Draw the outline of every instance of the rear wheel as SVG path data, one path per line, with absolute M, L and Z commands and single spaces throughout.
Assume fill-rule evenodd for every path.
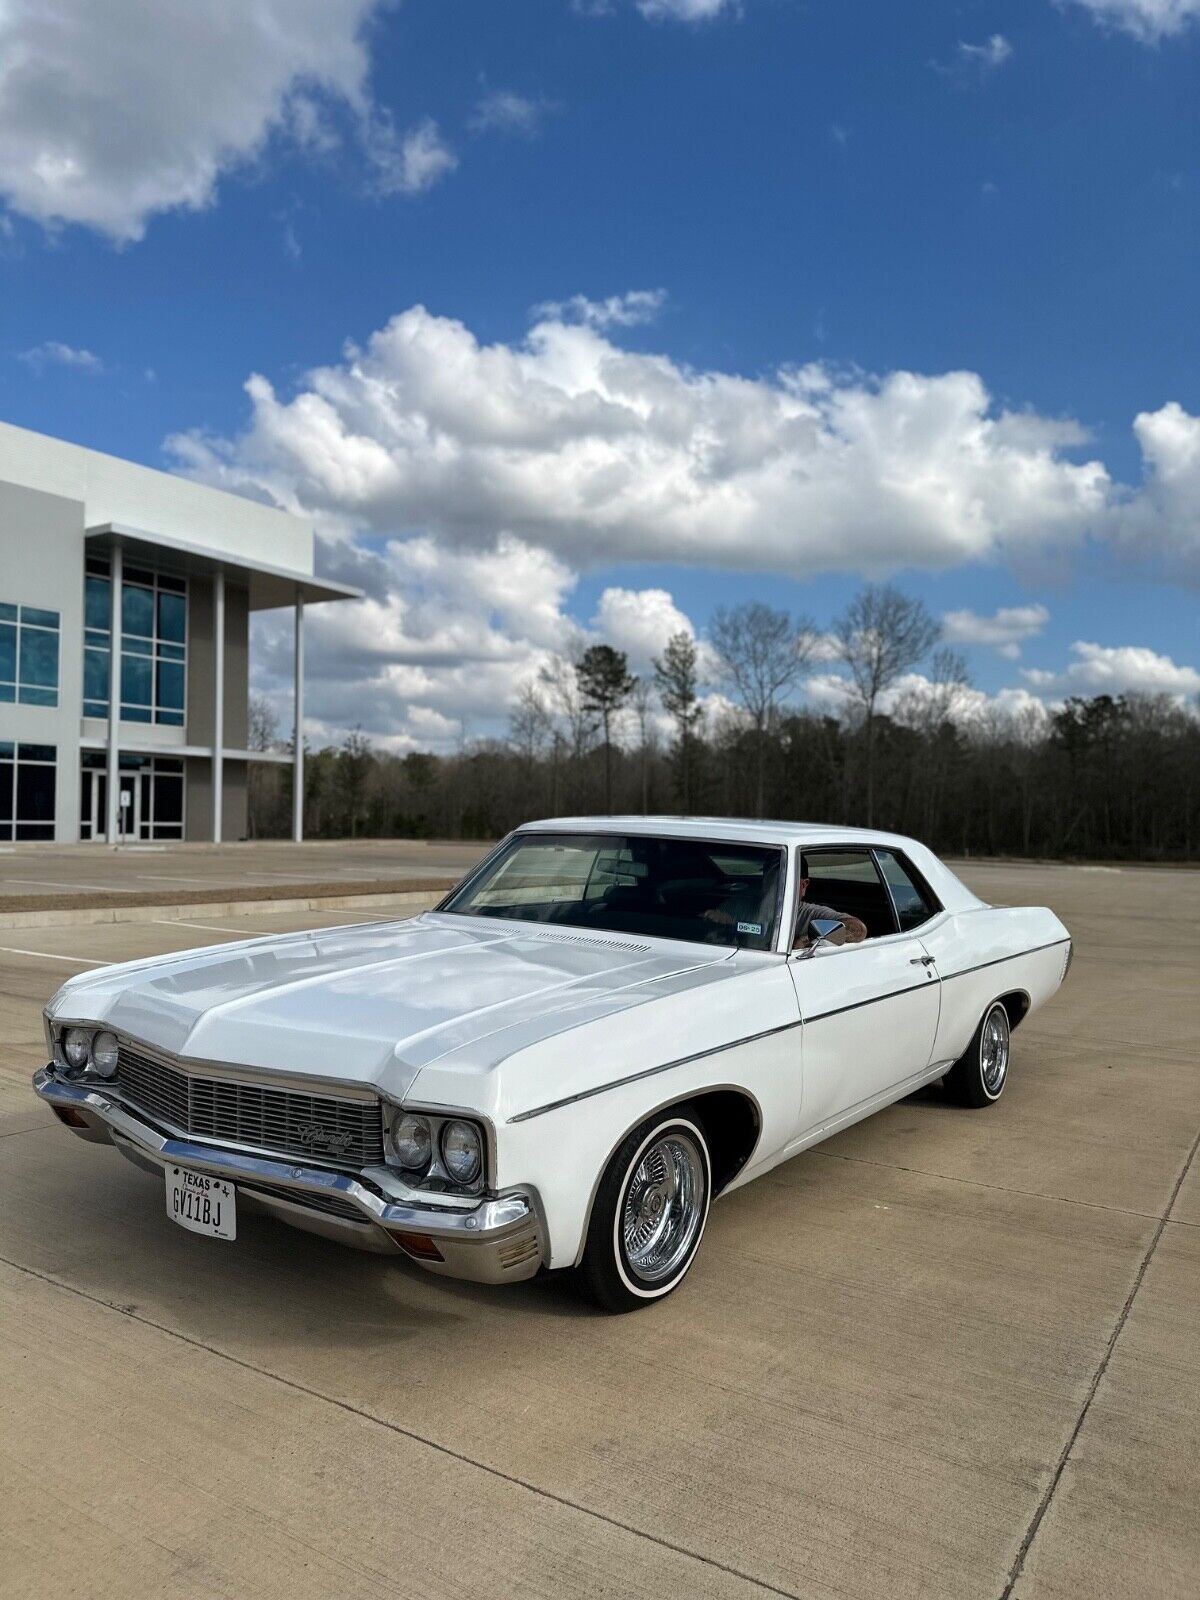
M 702 1127 L 689 1106 L 656 1114 L 628 1135 L 612 1158 L 597 1190 L 579 1275 L 583 1288 L 598 1305 L 610 1312 L 626 1312 L 665 1297 L 683 1280 L 693 1261 L 703 1233 L 711 1198 L 711 1161 Z
M 958 1104 L 972 1108 L 982 1108 L 994 1103 L 1000 1098 L 1006 1084 L 1010 1055 L 1010 1024 L 1007 1010 L 1001 1001 L 995 1001 L 985 1013 L 967 1050 L 945 1076 L 944 1083 L 948 1095 Z

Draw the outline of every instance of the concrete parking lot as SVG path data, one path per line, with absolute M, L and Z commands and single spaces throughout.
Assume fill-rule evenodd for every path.
M 598 1596 L 943 1597 L 947 1600 L 1183 1596 L 1200 1593 L 1200 1061 L 1200 874 L 976 865 L 959 870 L 990 901 L 1051 903 L 1076 935 L 1076 962 L 1061 996 L 1018 1031 L 1007 1095 L 987 1113 L 960 1112 L 928 1090 L 808 1153 L 716 1206 L 697 1266 L 680 1292 L 649 1312 L 613 1320 L 590 1313 L 558 1279 L 492 1290 L 424 1278 L 417 1269 L 347 1251 L 247 1214 L 235 1245 L 197 1239 L 166 1219 L 161 1189 L 110 1151 L 75 1139 L 32 1099 L 27 1076 L 42 1060 L 40 1007 L 65 975 L 96 963 L 277 929 L 353 920 L 346 912 L 161 917 L 102 927 L 0 929 L 0 1595 L 101 1597 Z
M 141 844 L 111 848 L 101 845 L 0 848 L 0 908 L 62 895 L 84 898 L 119 896 L 134 902 L 159 895 L 186 900 L 208 891 L 259 889 L 276 893 L 313 884 L 344 884 L 347 890 L 369 892 L 381 881 L 455 879 L 478 859 L 483 847 L 473 843 L 397 840 L 291 842 L 248 842 L 219 845 Z

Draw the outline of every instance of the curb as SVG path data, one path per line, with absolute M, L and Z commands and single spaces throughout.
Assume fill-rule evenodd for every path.
M 170 904 L 124 904 L 106 907 L 84 906 L 13 912 L 0 912 L 0 929 L 71 927 L 137 922 L 149 919 L 182 920 L 193 917 L 236 916 L 281 912 L 379 909 L 382 914 L 391 909 L 429 910 L 445 896 L 446 888 L 437 891 L 421 890 L 405 892 L 310 896 L 306 897 L 179 902 Z

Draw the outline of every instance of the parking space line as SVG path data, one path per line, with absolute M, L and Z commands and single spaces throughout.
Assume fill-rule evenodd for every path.
M 109 884 L 102 885 L 93 883 L 80 882 L 76 880 L 43 880 L 14 877 L 5 877 L 4 882 L 45 887 L 49 887 L 61 893 L 69 893 L 82 889 L 106 893 L 110 892 L 131 894 L 137 892 L 132 889 L 119 887 Z
M 155 925 L 167 927 L 182 927 L 233 934 L 242 937 L 252 937 L 256 936 L 253 931 L 241 929 L 235 929 L 191 922 L 180 919 L 148 919 Z
M 998 1600 L 1010 1600 L 1023 1573 L 1026 1561 L 1047 1512 L 1056 1494 L 1120 1337 L 1184 1182 L 1200 1148 L 1200 1134 L 1197 1135 L 1179 1171 L 1162 1215 L 1140 1262 L 1131 1288 L 1108 1339 L 1071 1432 L 1058 1457 L 1053 1473 L 1029 1524 Z
M 386 910 L 318 910 L 317 917 L 341 917 L 344 922 L 394 922 L 395 918 L 388 916 Z M 290 912 L 280 912 L 280 915 L 291 915 Z M 263 915 L 269 915 L 266 911 Z
M 78 965 L 94 967 L 103 967 L 113 963 L 104 962 L 83 958 L 78 958 L 41 951 L 37 951 L 14 947 L 0 947 L 0 954 L 12 954 L 44 960 L 46 959 Z
M 157 873 L 141 873 L 136 875 L 141 879 L 147 881 L 194 884 L 203 885 L 214 888 L 223 887 L 221 878 L 210 876 L 206 877 L 186 876 Z M 242 883 L 252 883 L 265 874 L 253 871 L 238 879 Z

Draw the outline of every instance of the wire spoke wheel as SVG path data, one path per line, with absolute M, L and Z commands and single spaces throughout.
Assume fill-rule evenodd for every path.
M 1006 1012 L 1003 1006 L 995 1005 L 984 1022 L 980 1040 L 980 1069 L 983 1083 L 988 1095 L 994 1098 L 999 1094 L 1003 1086 L 1008 1067 L 1010 1043 L 1010 1030 Z
M 622 1249 L 629 1272 L 644 1284 L 655 1284 L 671 1278 L 688 1259 L 704 1221 L 707 1198 L 706 1166 L 700 1150 L 690 1135 L 676 1128 L 647 1147 L 629 1180 L 621 1213 L 620 1229 Z

